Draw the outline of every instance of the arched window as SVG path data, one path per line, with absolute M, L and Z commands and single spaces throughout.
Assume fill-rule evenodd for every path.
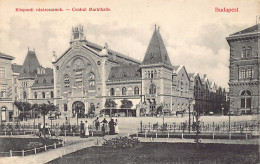
M 42 98 L 45 98 L 45 92 L 42 92 Z
M 244 68 L 242 68 L 241 71 L 241 79 L 245 79 L 246 77 L 246 73 Z
M 157 71 L 155 69 L 154 73 L 154 77 L 157 78 Z
M 151 71 L 151 78 L 155 77 L 154 76 L 153 71 Z
M 51 94 L 51 98 L 54 98 L 54 94 L 52 90 L 50 93 Z
M 151 84 L 149 88 L 149 94 L 156 94 L 156 86 L 153 84 Z
M 126 88 L 124 86 L 122 89 L 122 95 L 126 95 Z
M 68 109 L 67 104 L 64 104 L 64 111 L 67 111 Z
M 127 90 L 127 95 L 133 95 L 133 90 L 130 86 Z
M 37 99 L 37 92 L 34 92 L 34 98 Z
M 45 84 L 46 83 L 46 79 L 43 79 L 43 83 Z
M 135 87 L 134 90 L 134 95 L 139 95 L 139 87 Z
M 27 99 L 27 94 L 24 90 L 23 95 L 23 99 Z
M 110 91 L 110 96 L 114 96 L 115 95 L 115 91 L 114 88 L 111 88 Z
M 148 78 L 150 78 L 150 71 L 148 71 Z
M 242 52 L 241 57 L 244 58 L 246 57 L 246 48 L 244 47 L 243 46 L 242 50 L 241 54 Z
M 70 81 L 69 76 L 70 75 L 66 74 L 64 76 L 64 85 L 65 87 L 69 87 L 70 85 Z
M 248 90 L 244 90 L 241 94 L 241 108 L 251 108 L 251 92 Z

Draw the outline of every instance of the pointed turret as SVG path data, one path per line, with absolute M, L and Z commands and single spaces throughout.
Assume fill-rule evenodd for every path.
M 17 78 L 22 79 L 32 79 L 36 77 L 37 73 L 37 69 L 41 67 L 35 53 L 35 51 L 30 51 L 28 48 L 28 52 L 21 69 L 20 72 L 19 77 Z
M 151 39 L 147 50 L 145 54 L 145 56 L 142 65 L 160 64 L 169 65 L 167 66 L 172 66 L 169 58 L 164 44 L 161 36 L 159 32 L 159 28 L 157 29 L 155 25 L 155 29 Z

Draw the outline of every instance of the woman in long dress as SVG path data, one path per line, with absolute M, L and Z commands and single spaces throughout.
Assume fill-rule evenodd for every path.
M 85 133 L 85 137 L 88 138 L 89 134 L 88 121 L 85 121 L 85 129 L 84 127 Z
M 118 121 L 116 118 L 115 123 L 115 134 L 119 134 Z

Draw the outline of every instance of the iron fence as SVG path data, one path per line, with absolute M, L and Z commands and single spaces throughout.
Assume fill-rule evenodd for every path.
M 199 127 L 199 131 L 201 132 L 220 133 L 230 132 L 237 133 L 241 133 L 258 132 L 259 130 L 259 121 L 253 120 L 254 121 L 234 122 L 230 124 L 226 122 L 220 123 L 216 123 L 212 122 L 211 124 L 209 123 L 200 122 Z M 190 125 L 186 122 L 178 123 L 165 123 L 164 125 L 160 125 L 157 123 L 153 124 L 149 123 L 148 125 L 143 125 L 141 121 L 139 129 L 139 132 L 145 132 L 143 131 L 154 132 L 160 131 L 169 132 L 183 132 L 194 131 L 196 130 L 195 125 L 195 123 L 193 123 L 189 126 Z

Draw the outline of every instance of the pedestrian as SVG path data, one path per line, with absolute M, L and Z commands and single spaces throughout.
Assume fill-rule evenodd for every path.
M 96 128 L 96 131 L 98 131 L 100 126 L 99 117 L 97 117 L 93 122 Z
M 115 134 L 119 134 L 119 133 L 118 120 L 116 118 L 115 123 Z
M 104 136 L 105 136 L 105 132 L 106 134 L 105 129 L 105 124 L 103 123 L 101 128 L 103 135 Z
M 105 130 L 106 132 L 107 126 L 108 121 L 107 121 L 105 117 L 101 123 L 105 124 L 104 125 Z
M 80 127 L 80 137 L 82 138 L 84 135 L 84 124 L 81 120 Z
M 109 130 L 110 128 L 109 133 L 110 135 L 114 135 L 115 133 L 115 123 L 112 118 L 109 123 Z
M 85 136 L 84 137 L 88 138 L 89 134 L 88 121 L 85 121 L 85 129 L 84 127 L 85 132 Z

